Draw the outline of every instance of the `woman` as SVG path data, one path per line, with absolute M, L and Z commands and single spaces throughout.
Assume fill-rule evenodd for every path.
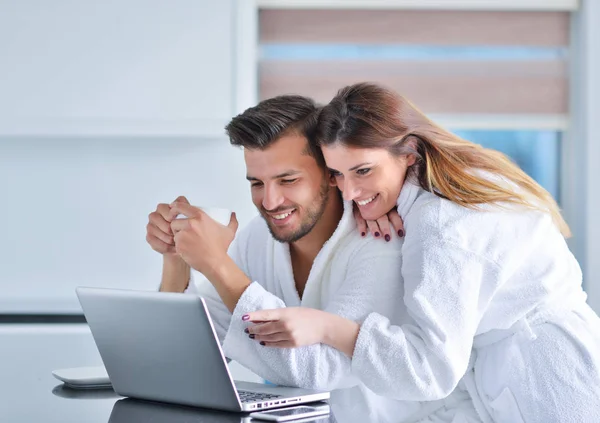
M 403 300 L 409 315 L 405 324 L 392 325 L 386 317 L 373 312 L 363 323 L 350 322 L 321 312 L 312 314 L 283 309 L 270 313 L 280 325 L 269 325 L 271 334 L 260 333 L 261 324 L 251 328 L 259 342 L 287 339 L 292 346 L 304 345 L 303 329 L 336 322 L 335 336 L 322 340 L 352 356 L 353 370 L 372 391 L 399 399 L 426 401 L 445 397 L 456 388 L 468 390 L 482 422 L 600 422 L 600 320 L 586 303 L 586 296 L 581 287 L 581 271 L 563 239 L 571 234 L 551 196 L 502 154 L 465 141 L 434 124 L 404 98 L 391 91 L 373 84 L 359 84 L 343 88 L 321 112 L 318 137 L 327 163 L 345 199 L 354 201 L 362 217 L 368 221 L 380 219 L 395 206 L 404 221 L 405 237 L 402 249 Z M 260 322 L 261 312 L 251 313 L 250 320 Z

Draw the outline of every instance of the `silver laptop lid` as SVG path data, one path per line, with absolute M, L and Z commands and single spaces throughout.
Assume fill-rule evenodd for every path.
M 235 411 L 241 411 L 241 404 L 204 300 L 196 295 L 147 291 L 139 291 L 78 287 L 76 292 L 95 341 L 115 391 L 124 396 Z

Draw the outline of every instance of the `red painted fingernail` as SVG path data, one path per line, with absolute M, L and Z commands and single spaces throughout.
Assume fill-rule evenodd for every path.
M 375 232 L 374 235 L 375 237 L 379 237 L 380 235 L 380 233 L 379 232 Z
M 400 229 L 399 231 L 398 229 L 398 234 L 400 237 L 404 237 L 404 231 Z
M 245 321 L 249 320 L 250 316 L 246 314 L 242 316 L 242 320 Z
M 389 242 L 391 238 L 390 235 L 386 234 L 385 237 L 385 241 L 388 242 Z
M 245 327 L 244 332 L 248 334 L 249 333 L 249 329 L 247 327 L 246 329 Z
M 249 338 L 254 339 L 255 337 L 255 335 L 254 334 L 250 334 L 249 337 Z
M 265 346 L 265 342 L 263 340 L 262 342 L 261 340 L 260 345 Z
M 367 234 L 365 232 L 361 232 L 361 236 L 363 237 Z

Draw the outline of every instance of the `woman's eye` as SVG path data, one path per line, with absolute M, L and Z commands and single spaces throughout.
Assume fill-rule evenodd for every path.
M 360 175 L 364 175 L 368 174 L 371 170 L 371 168 L 361 168 L 363 169 L 359 169 L 355 172 Z

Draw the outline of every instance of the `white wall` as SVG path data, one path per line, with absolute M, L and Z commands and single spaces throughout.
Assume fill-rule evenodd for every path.
M 0 247 L 0 313 L 24 313 L 79 312 L 73 289 L 79 285 L 156 289 L 160 276 L 161 257 L 145 244 L 147 216 L 159 202 L 170 202 L 183 193 L 196 205 L 228 207 L 237 211 L 241 223 L 247 222 L 253 214 L 241 151 L 230 146 L 222 129 L 232 116 L 249 103 L 254 90 L 236 88 L 242 83 L 255 86 L 255 71 L 246 74 L 247 64 L 237 44 L 252 43 L 253 25 L 239 25 L 253 9 L 237 0 L 126 0 L 102 2 L 62 0 L 0 0 L 0 221 L 3 225 Z
M 0 0 L 0 134 L 37 135 L 157 134 L 166 135 L 208 134 L 218 137 L 234 110 L 235 82 L 234 54 L 236 12 L 234 0 L 121 0 L 117 1 L 65 0 Z
M 186 195 L 193 204 L 226 207 L 236 211 L 241 224 L 248 222 L 255 212 L 250 197 L 242 151 L 230 145 L 226 138 L 211 141 L 187 138 L 0 138 L 0 185 L 2 236 L 0 253 L 0 312 L 76 312 L 80 310 L 73 290 L 78 285 L 156 289 L 160 279 L 161 257 L 145 243 L 147 215 L 155 209 L 157 203 L 173 201 L 180 194 Z

